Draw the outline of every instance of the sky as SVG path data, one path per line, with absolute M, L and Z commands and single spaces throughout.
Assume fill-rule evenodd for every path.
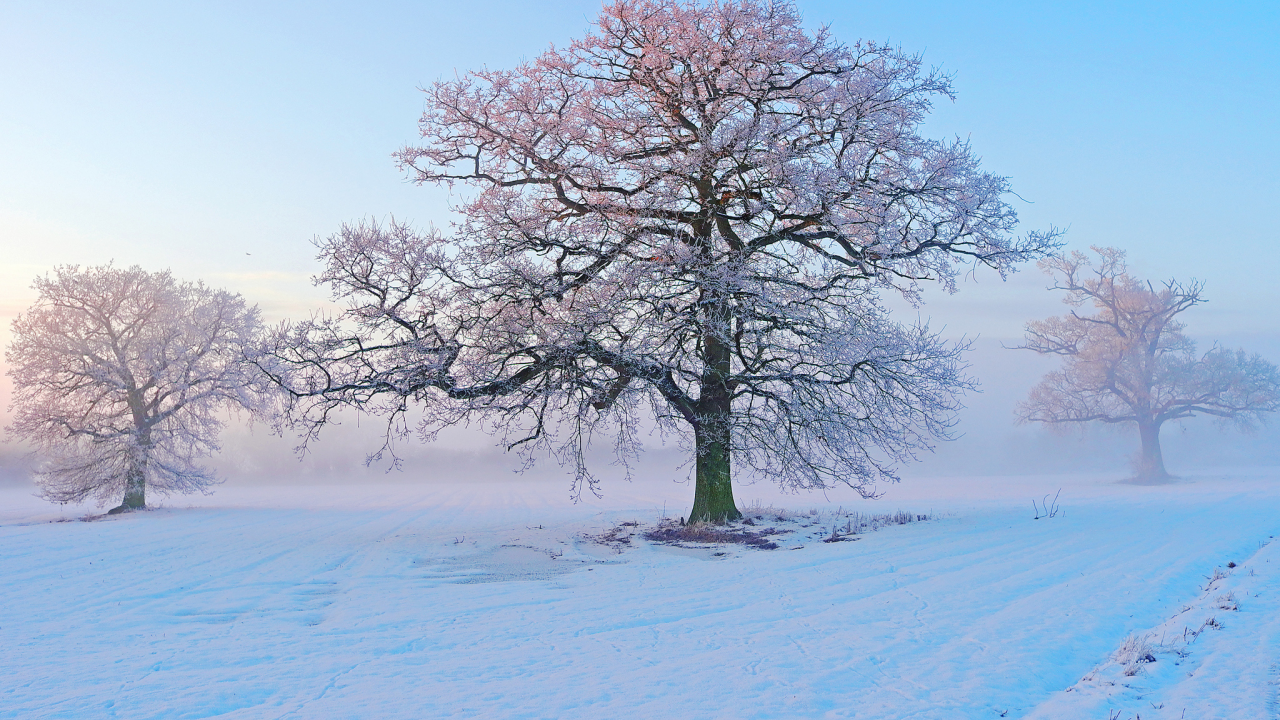
M 60 263 L 137 265 L 241 292 L 271 320 L 304 317 L 326 299 L 308 280 L 319 269 L 311 242 L 355 218 L 393 216 L 424 226 L 450 223 L 448 193 L 407 182 L 389 156 L 416 139 L 422 86 L 472 68 L 506 68 L 583 33 L 599 10 L 599 2 L 41 2 L 7 0 L 0 9 L 0 338 L 7 344 L 10 319 L 33 301 L 30 281 Z M 1280 231 L 1272 220 L 1280 193 L 1280 6 L 1273 2 L 1202 3 L 802 2 L 798 5 L 810 27 L 826 24 L 838 40 L 887 40 L 953 75 L 958 98 L 939 102 L 924 133 L 970 140 L 986 169 L 1010 177 L 1024 231 L 1064 227 L 1069 249 L 1111 244 L 1127 249 L 1133 269 L 1146 278 L 1202 279 L 1209 302 L 1186 316 L 1190 333 L 1202 341 L 1248 346 L 1280 362 L 1280 285 L 1272 279 L 1280 260 Z M 1025 321 L 1062 312 L 1043 275 L 1030 266 L 1007 281 L 979 271 L 956 294 L 929 293 L 918 312 L 951 335 L 981 339 L 975 367 L 985 369 L 990 428 L 1009 426 L 1012 403 L 1043 367 L 1008 359 L 1000 344 L 1016 342 Z M 0 404 L 8 407 L 8 378 L 0 384 Z

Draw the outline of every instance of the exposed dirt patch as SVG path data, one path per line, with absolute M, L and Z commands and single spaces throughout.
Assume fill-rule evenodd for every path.
M 597 535 L 583 534 L 583 539 L 593 543 L 611 548 L 616 552 L 620 553 L 632 546 L 632 537 L 639 532 L 640 523 L 635 521 L 624 522 L 601 534 Z
M 778 535 L 789 532 L 772 527 L 756 531 L 734 526 L 718 526 L 701 523 L 682 524 L 669 520 L 664 520 L 656 529 L 644 533 L 644 537 L 653 542 L 675 544 L 689 543 L 708 544 L 738 544 L 760 549 L 772 550 L 778 548 L 777 544 L 768 538 L 772 535 Z
M 719 525 L 698 522 L 686 524 L 676 519 L 664 518 L 655 526 L 634 521 L 622 523 L 600 534 L 582 534 L 580 539 L 592 545 L 611 549 L 614 553 L 622 553 L 634 547 L 637 537 L 669 547 L 701 552 L 716 550 L 715 546 L 740 545 L 758 549 L 777 550 L 783 535 L 800 544 L 788 549 L 802 549 L 805 542 L 853 542 L 861 539 L 864 534 L 887 527 L 931 520 L 933 515 L 909 513 L 899 510 L 893 513 L 875 514 L 840 509 L 821 512 L 816 508 L 807 512 L 755 506 L 743 509 L 744 516 L 740 521 Z M 711 557 L 724 556 L 725 552 L 712 552 Z

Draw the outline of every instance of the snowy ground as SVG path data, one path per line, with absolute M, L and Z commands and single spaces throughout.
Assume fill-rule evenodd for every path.
M 777 550 L 680 548 L 648 543 L 636 536 L 620 553 L 589 538 L 632 521 L 651 528 L 664 513 L 675 515 L 690 487 L 665 483 L 614 487 L 605 501 L 568 505 L 563 484 L 224 487 L 209 498 L 176 498 L 155 511 L 84 522 L 85 508 L 60 509 L 33 499 L 28 488 L 0 489 L 0 717 L 244 718 L 605 717 L 788 718 L 1275 718 L 1280 637 L 1280 504 L 1280 473 L 1199 474 L 1173 485 L 1142 488 L 1095 476 L 909 480 L 874 503 L 837 496 L 773 496 L 757 486 L 739 490 L 739 498 L 800 510 Z M 878 530 L 851 542 L 822 543 L 841 511 L 890 512 L 901 509 L 937 519 Z M 1062 487 L 1061 514 L 1034 521 L 1031 500 Z

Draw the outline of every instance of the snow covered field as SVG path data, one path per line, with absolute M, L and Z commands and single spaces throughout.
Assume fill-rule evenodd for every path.
M 739 500 L 793 509 L 776 550 L 677 548 L 634 539 L 620 552 L 590 539 L 630 521 L 651 528 L 662 515 L 684 511 L 690 487 L 662 482 L 606 485 L 607 499 L 570 506 L 563 483 L 444 485 L 222 487 L 211 497 L 174 498 L 155 511 L 81 523 L 87 508 L 62 509 L 30 498 L 30 487 L 0 490 L 0 718 L 419 718 L 423 717 L 974 718 L 1275 718 L 1280 652 L 1280 488 L 1280 472 L 1197 474 L 1171 486 L 1131 486 L 1103 476 L 909 479 L 878 501 L 774 495 L 759 486 L 738 489 Z M 935 519 L 868 532 L 852 543 L 818 541 L 847 511 L 932 513 Z M 1061 488 L 1062 514 L 1034 521 L 1030 499 Z

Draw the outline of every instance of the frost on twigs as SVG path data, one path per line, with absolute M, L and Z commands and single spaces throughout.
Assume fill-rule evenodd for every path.
M 762 506 L 758 503 L 741 510 L 743 518 L 739 521 L 722 524 L 686 522 L 682 519 L 662 518 L 652 525 L 629 520 L 598 534 L 587 534 L 582 537 L 595 544 L 609 547 L 620 553 L 636 547 L 639 538 L 658 544 L 688 548 L 727 545 L 738 545 L 765 550 L 775 550 L 785 540 L 789 549 L 801 549 L 806 542 L 834 543 L 861 540 L 863 534 L 888 527 L 923 522 L 934 518 L 929 514 L 908 513 L 900 510 L 892 513 L 874 514 L 846 511 L 842 508 L 821 511 L 816 508 L 805 512 Z
M 1220 567 L 1215 567 L 1212 575 L 1207 577 L 1206 576 L 1207 583 L 1204 589 L 1207 591 L 1213 589 L 1222 580 L 1230 576 L 1230 572 L 1224 572 Z
M 932 513 L 911 513 L 901 510 L 890 513 L 866 513 L 854 510 L 846 510 L 841 506 L 834 510 L 819 511 L 816 507 L 804 513 L 761 505 L 757 502 L 743 509 L 744 521 L 749 523 L 755 520 L 766 522 L 772 520 L 779 523 L 796 522 L 805 527 L 814 526 L 830 528 L 832 536 L 839 537 L 873 532 L 887 527 L 937 519 Z
M 1128 635 L 1108 657 L 1068 690 L 1073 693 L 1124 702 L 1139 700 L 1175 676 L 1197 676 L 1215 654 L 1224 650 L 1223 639 L 1213 639 L 1213 633 L 1224 630 L 1224 612 L 1235 612 L 1241 608 L 1236 596 L 1249 597 L 1251 588 L 1255 587 L 1252 576 L 1239 577 L 1216 570 L 1199 597 L 1186 604 L 1160 624 Z M 1239 651 L 1229 642 L 1227 652 Z M 1241 618 L 1240 623 L 1248 623 L 1251 618 Z M 1245 628 L 1236 628 L 1237 633 Z
M 1122 675 L 1129 677 L 1136 675 L 1141 671 L 1143 665 L 1156 662 L 1156 659 L 1150 637 L 1146 635 L 1138 635 L 1134 634 L 1127 637 L 1118 649 L 1113 655 L 1112 659 L 1123 667 Z
M 8 431 L 32 443 L 43 460 L 35 475 L 44 498 L 57 502 L 124 500 L 113 512 L 141 509 L 148 489 L 162 493 L 205 491 L 218 480 L 200 461 L 218 450 L 217 438 L 227 410 L 247 410 L 252 414 L 269 414 L 274 387 L 257 370 L 262 329 L 257 308 L 248 306 L 241 296 L 195 283 L 178 282 L 167 272 L 147 272 L 136 266 L 124 269 L 109 265 L 93 267 L 61 266 L 32 284 L 39 298 L 13 322 L 13 339 L 5 355 L 14 384 L 14 420 Z
M 841 44 L 824 29 L 809 32 L 791 2 L 624 0 L 606 5 L 590 33 L 512 69 L 474 71 L 427 87 L 420 142 L 397 153 L 399 164 L 415 182 L 463 187 L 451 233 L 419 232 L 400 224 L 354 223 L 319 244 L 322 275 L 345 312 L 281 328 L 274 352 L 293 397 L 292 416 L 310 437 L 347 404 L 386 415 L 391 439 L 404 431 L 409 404 L 421 406 L 424 439 L 446 425 L 479 422 L 527 457 L 550 454 L 573 471 L 575 493 L 597 488 L 584 460 L 591 443 L 606 440 L 623 466 L 631 463 L 650 424 L 687 447 L 696 479 L 691 519 L 720 523 L 738 518 L 731 481 L 735 474 L 767 477 L 790 489 L 815 489 L 843 483 L 870 496 L 876 482 L 897 480 L 893 469 L 950 432 L 962 392 L 975 387 L 959 358 L 965 345 L 945 341 L 926 325 L 894 322 L 879 297 L 887 290 L 918 300 L 922 282 L 953 289 L 961 271 L 979 263 L 1003 274 L 1058 247 L 1057 232 L 1012 235 L 1017 222 L 1005 177 L 984 171 L 967 142 L 928 140 L 919 133 L 935 99 L 952 97 L 951 79 L 898 48 L 872 43 Z
M 1144 483 L 1166 482 L 1169 476 L 1165 468 L 1159 436 L 1163 423 L 1204 414 L 1248 430 L 1268 413 L 1280 410 L 1280 369 L 1259 356 L 1215 346 L 1201 356 L 1177 316 L 1203 302 L 1203 283 L 1169 280 L 1158 286 L 1129 275 L 1123 250 L 1095 246 L 1096 264 L 1080 252 L 1044 260 L 1039 266 L 1056 279 L 1052 289 L 1065 291 L 1064 302 L 1073 308 L 1067 315 L 1027 323 L 1024 349 L 1063 357 L 1063 367 L 1046 375 L 1018 408 L 1019 420 L 1065 428 L 1092 422 L 1130 425 L 1137 428 L 1141 446 L 1135 465 L 1135 480 Z
M 640 523 L 633 521 L 619 523 L 620 524 L 602 533 L 594 535 L 590 534 L 584 535 L 585 539 L 596 544 L 608 547 L 619 553 L 633 546 L 632 540 L 635 535 L 640 532 Z

